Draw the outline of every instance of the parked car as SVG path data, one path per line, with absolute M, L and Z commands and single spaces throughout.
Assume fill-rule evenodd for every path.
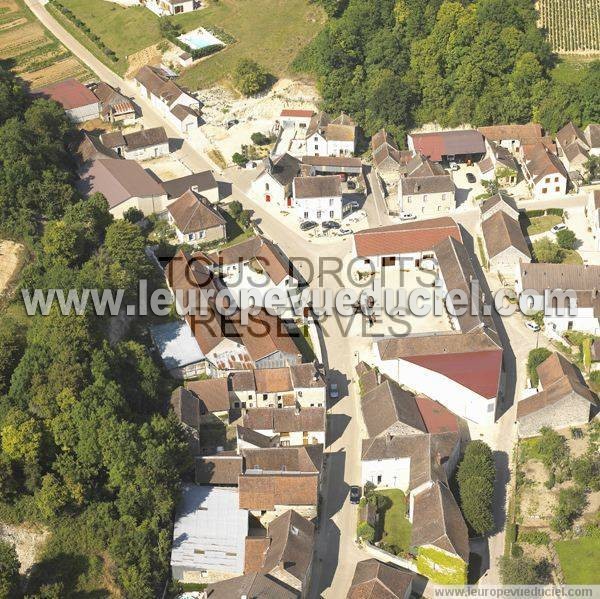
M 474 174 L 469 172 L 469 173 L 466 174 L 466 178 L 469 183 L 476 183 L 477 180 Z
M 449 163 L 449 168 L 451 171 L 455 171 L 459 170 L 459 167 L 457 163 L 452 161 L 450 162 Z
M 402 220 L 405 221 L 410 220 L 414 220 L 417 218 L 415 214 L 408 212 L 401 212 L 399 216 L 401 221 Z
M 344 235 L 342 236 L 354 234 L 353 233 L 353 231 L 351 229 L 347 228 L 340 228 L 338 231 L 339 235 Z
M 354 181 L 350 180 L 348 180 L 347 183 L 347 187 L 352 190 L 356 189 L 356 184 Z
M 330 383 L 329 390 L 329 394 L 330 398 L 335 399 L 339 398 L 339 388 L 337 383 Z
M 567 225 L 563 223 L 560 223 L 555 225 L 551 228 L 551 232 L 554 234 L 567 229 Z
M 232 119 L 227 122 L 226 127 L 228 129 L 234 126 L 235 125 L 239 124 L 239 120 L 237 119 Z
M 313 221 L 308 220 L 303 222 L 300 225 L 300 230 L 305 231 L 307 231 L 316 227 L 317 223 Z
M 337 229 L 341 228 L 341 224 L 335 221 L 322 221 L 321 225 L 323 229 Z
M 349 497 L 350 503 L 354 504 L 358 504 L 360 500 L 361 496 L 361 490 L 359 486 L 353 485 L 350 488 L 350 492 Z
M 527 325 L 525 326 L 534 332 L 539 332 L 540 330 L 540 326 L 535 322 L 531 320 L 527 320 L 525 324 Z
M 345 208 L 348 210 L 352 210 L 352 211 L 360 209 L 359 208 L 359 203 L 356 201 L 351 201 L 345 205 Z

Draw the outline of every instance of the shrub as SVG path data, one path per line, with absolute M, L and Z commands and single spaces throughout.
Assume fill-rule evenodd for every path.
M 572 477 L 576 484 L 586 489 L 596 491 L 600 489 L 600 458 L 596 455 L 585 455 L 571 461 L 571 471 Z
M 581 514 L 587 502 L 584 489 L 579 488 L 569 488 L 560 490 L 558 504 L 556 508 L 554 516 L 551 522 L 551 528 L 559 533 L 563 533 L 570 529 L 574 520 Z
M 0 597 L 10 598 L 19 596 L 19 568 L 20 564 L 15 549 L 12 544 L 0 539 Z
M 537 372 L 537 367 L 545 361 L 552 354 L 547 348 L 536 348 L 529 352 L 527 364 L 527 372 L 532 386 L 536 387 L 539 383 L 539 378 Z
M 238 166 L 242 167 L 246 165 L 248 161 L 248 159 L 242 154 L 238 152 L 235 152 L 232 157 L 232 161 Z
M 556 482 L 556 476 L 554 472 L 555 471 L 551 471 L 547 480 L 544 484 L 545 487 L 550 490 L 551 489 L 555 486 Z
M 541 531 L 521 531 L 518 536 L 519 542 L 534 545 L 540 546 L 549 545 L 550 541 L 550 538 L 548 533 Z
M 547 580 L 546 568 L 542 562 L 538 563 L 530 558 L 524 556 L 519 558 L 502 556 L 498 563 L 502 582 L 506 585 L 527 585 L 542 584 Z
M 549 472 L 555 472 L 557 468 L 562 468 L 568 464 L 570 451 L 566 441 L 565 437 L 559 434 L 555 431 L 547 427 L 543 427 L 540 431 L 541 435 L 537 440 L 537 456 Z
M 135 224 L 144 218 L 143 212 L 137 208 L 132 206 L 123 213 L 123 218 L 128 221 Z
M 520 558 L 524 555 L 524 551 L 522 547 L 521 546 L 517 544 L 513 544 L 511 550 L 511 556 L 514 558 Z
M 531 218 L 542 216 L 546 213 L 545 212 L 544 210 L 535 209 L 537 210 L 533 210 L 527 211 L 525 213 L 526 217 Z
M 360 521 L 357 527 L 357 536 L 363 540 L 367 542 L 373 542 L 375 535 L 375 531 L 373 527 L 369 523 L 365 521 Z
M 545 237 L 534 242 L 533 246 L 533 250 L 537 263 L 560 263 L 563 258 L 563 253 L 560 246 L 555 242 Z
M 564 213 L 564 209 L 560 208 L 549 208 L 546 210 L 546 214 L 551 215 L 559 216 L 562 217 Z
M 590 386 L 595 392 L 600 393 L 600 370 L 596 370 L 591 373 L 589 377 Z
M 235 200 L 229 204 L 228 209 L 230 213 L 234 219 L 238 219 L 243 209 L 242 205 L 239 201 Z
M 246 229 L 250 226 L 252 211 L 248 210 L 243 210 L 239 216 L 238 221 L 242 228 Z
M 265 89 L 269 82 L 269 78 L 268 74 L 264 68 L 254 61 L 250 59 L 241 59 L 236 66 L 234 73 L 234 83 L 237 89 L 245 96 L 251 96 L 256 94 Z
M 256 132 L 251 135 L 251 139 L 254 144 L 261 146 L 268 145 L 271 141 L 269 136 L 266 135 L 261 132 Z
M 460 497 L 461 507 L 466 520 L 473 530 L 480 535 L 490 532 L 494 525 L 492 506 L 495 476 L 496 472 L 492 452 L 489 446 L 482 441 L 476 440 L 468 444 L 462 461 L 459 466 L 457 475 Z
M 560 231 L 556 234 L 558 245 L 563 249 L 574 249 L 577 239 L 575 233 L 569 229 L 564 230 Z

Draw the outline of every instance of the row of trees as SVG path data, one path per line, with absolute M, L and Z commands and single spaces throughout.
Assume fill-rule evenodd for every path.
M 98 317 L 89 309 L 82 314 L 63 315 L 54 307 L 48 316 L 26 316 L 20 303 L 14 302 L 0 320 L 0 511 L 6 519 L 43 522 L 52 532 L 27 587 L 34 597 L 69 597 L 83 590 L 101 590 L 102 580 L 112 580 L 128 598 L 156 597 L 167 579 L 172 520 L 181 476 L 190 466 L 188 446 L 177 420 L 164 409 L 169 386 L 145 345 L 136 338 L 125 337 L 121 322 L 110 316 Z M 140 227 L 125 220 L 114 221 L 101 194 L 80 201 L 72 184 L 74 177 L 65 148 L 72 130 L 55 104 L 40 100 L 30 104 L 9 74 L 0 70 L 0 207 L 4 231 L 25 234 L 32 259 L 22 273 L 21 286 L 31 289 L 124 289 L 127 296 L 135 297 L 138 279 L 153 275 L 144 253 L 146 240 Z M 10 97 L 22 100 L 16 105 L 5 100 Z M 7 189 L 15 191 L 8 202 Z
M 316 73 L 326 109 L 333 112 L 346 111 L 356 118 L 369 135 L 384 126 L 401 139 L 408 128 L 432 120 L 448 127 L 466 123 L 480 125 L 538 120 L 551 131 L 556 131 L 570 118 L 580 124 L 600 119 L 600 62 L 589 66 L 589 75 L 578 85 L 555 85 L 550 76 L 553 60 L 550 47 L 537 27 L 534 4 L 528 0 L 320 0 L 328 13 L 334 16 L 315 40 L 297 59 L 296 68 Z

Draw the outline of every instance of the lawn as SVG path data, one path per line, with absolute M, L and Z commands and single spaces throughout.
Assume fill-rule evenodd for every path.
M 529 218 L 525 218 L 524 222 L 526 235 L 531 236 L 548 231 L 555 225 L 563 222 L 562 217 L 557 215 L 545 215 Z
M 387 497 L 391 500 L 392 504 L 390 508 L 386 510 L 384 516 L 382 541 L 387 545 L 393 545 L 401 551 L 406 550 L 410 547 L 411 533 L 411 525 L 406 515 L 407 514 L 406 497 L 404 493 L 398 489 L 391 489 L 383 491 L 377 491 L 378 495 Z
M 575 264 L 579 265 L 583 264 L 583 260 L 580 254 L 575 250 L 563 250 L 563 258 L 561 262 L 563 264 Z
M 181 83 L 191 89 L 206 87 L 228 77 L 241 57 L 252 58 L 263 64 L 273 75 L 280 76 L 286 74 L 290 64 L 297 54 L 319 31 L 325 20 L 324 12 L 307 0 L 212 0 L 207 8 L 168 18 L 181 27 L 181 31 L 189 31 L 200 26 L 221 29 L 233 36 L 237 41 L 220 52 L 200 62 L 183 73 Z M 123 76 L 129 68 L 127 57 L 161 41 L 159 18 L 145 7 L 125 7 L 103 0 L 57 0 L 70 10 L 96 34 L 118 57 L 117 63 L 109 60 L 89 37 L 61 14 L 51 3 L 47 5 L 50 12 L 64 27 L 109 67 Z
M 306 0 L 221 0 L 198 12 L 200 24 L 209 27 L 219 27 L 235 37 L 237 42 L 185 71 L 181 78 L 181 83 L 191 89 L 197 89 L 209 86 L 230 75 L 241 58 L 252 58 L 262 65 L 272 74 L 279 77 L 287 74 L 291 63 L 301 49 L 318 33 L 325 21 L 324 13 L 315 3 L 311 4 Z M 187 15 L 176 17 L 175 23 L 179 20 L 188 28 Z
M 591 537 L 584 537 L 578 539 L 556 542 L 555 546 L 565 578 L 566 584 L 600 584 L 600 569 L 597 567 L 600 562 L 600 539 Z
M 63 46 L 48 32 L 42 26 L 26 6 L 22 0 L 0 0 L 0 60 L 34 88 L 72 77 L 85 81 L 91 79 L 91 73 Z

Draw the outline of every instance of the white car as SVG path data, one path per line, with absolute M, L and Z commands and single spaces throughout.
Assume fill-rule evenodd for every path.
M 406 221 L 409 220 L 414 220 L 417 218 L 415 214 L 408 212 L 401 212 L 399 216 L 400 220 Z
M 348 228 L 341 228 L 338 230 L 338 234 L 342 236 L 350 235 L 354 232 L 350 229 Z
M 339 398 L 339 388 L 337 383 L 330 383 L 329 390 L 329 394 L 330 398 L 335 399 Z
M 459 170 L 459 165 L 455 162 L 450 162 L 449 164 L 449 168 L 451 171 L 455 171 Z
M 551 232 L 554 234 L 558 233 L 560 231 L 565 230 L 567 229 L 567 225 L 563 223 L 560 223 L 555 225 L 551 228 Z
M 525 324 L 527 328 L 534 332 L 538 332 L 540 331 L 540 327 L 536 322 L 529 320 L 527 320 Z

